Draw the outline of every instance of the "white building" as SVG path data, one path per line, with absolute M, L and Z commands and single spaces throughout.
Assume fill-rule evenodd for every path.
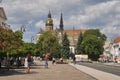
M 113 61 L 114 61 L 119 58 L 120 58 L 120 37 L 115 38 L 113 41 L 106 41 L 105 45 L 104 46 L 104 56 L 107 57 L 105 56 L 110 57 L 111 57 Z
M 113 56 L 120 57 L 120 37 L 117 37 L 113 42 L 110 47 L 111 47 L 110 52 Z
M 7 18 L 3 8 L 1 6 L 0 9 L 0 27 L 4 28 L 5 29 L 9 29 L 10 27 L 10 25 L 8 25 L 4 22 L 8 19 Z

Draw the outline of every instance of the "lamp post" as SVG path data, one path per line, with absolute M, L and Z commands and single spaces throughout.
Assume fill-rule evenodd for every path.
M 20 29 L 20 30 L 23 34 L 26 30 L 25 31 L 26 26 L 24 25 L 22 25 Z
M 31 36 L 31 44 L 33 42 L 34 38 L 34 36 Z
M 26 25 L 22 25 L 20 28 L 21 36 L 22 34 L 21 39 L 23 39 L 23 35 L 26 30 Z

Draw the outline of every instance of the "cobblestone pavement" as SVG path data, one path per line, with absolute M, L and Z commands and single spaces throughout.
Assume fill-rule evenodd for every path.
M 5 75 L 0 75 L 0 80 L 97 80 L 91 76 L 88 75 L 76 69 L 68 64 L 60 64 L 52 65 L 50 62 L 49 64 L 49 68 L 47 69 L 43 68 L 45 67 L 40 65 L 34 66 L 32 66 L 31 72 L 28 74 L 27 75 L 24 71 L 24 69 L 21 69 L 11 70 L 5 73 L 3 74 Z

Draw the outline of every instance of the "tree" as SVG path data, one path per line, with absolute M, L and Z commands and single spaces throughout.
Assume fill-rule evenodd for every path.
M 21 48 L 20 53 L 19 55 L 24 56 L 26 56 L 28 53 L 34 56 L 36 56 L 35 52 L 36 46 L 35 48 L 35 44 L 31 43 L 23 43 L 22 48 L 21 46 L 20 50 Z
M 100 33 L 101 32 L 97 29 L 89 29 L 91 30 L 87 30 L 84 34 L 83 39 L 81 46 L 82 46 L 83 53 L 88 54 L 89 58 L 93 60 L 97 60 L 98 59 L 100 54 L 102 54 L 104 49 L 103 48 L 104 43 L 106 39 L 106 36 L 104 34 Z
M 77 43 L 76 50 L 76 54 L 82 54 L 82 50 L 81 46 L 82 40 L 83 39 L 82 32 L 80 32 Z
M 69 58 L 69 54 L 70 50 L 69 45 L 69 39 L 68 41 L 67 34 L 65 32 L 62 38 L 62 57 L 65 58 Z
M 8 56 L 13 54 L 17 54 L 18 51 L 21 46 L 23 41 L 22 42 L 21 36 L 22 38 L 22 34 L 20 32 L 18 33 L 19 32 L 14 32 L 10 29 L 5 29 L 1 27 L 0 28 L 0 52 L 6 54 L 4 55 L 8 55 Z M 19 35 L 18 36 L 18 34 L 19 34 Z
M 50 53 L 50 58 L 53 57 L 54 57 L 58 58 L 60 55 L 60 49 L 59 51 L 60 45 L 58 39 L 55 33 L 54 33 L 50 31 L 44 31 L 40 36 L 38 41 L 36 45 L 37 48 L 36 53 L 37 51 L 41 54 L 39 55 L 43 55 L 40 57 L 43 57 L 46 53 Z

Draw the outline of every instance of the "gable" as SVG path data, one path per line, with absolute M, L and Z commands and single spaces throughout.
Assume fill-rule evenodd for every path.
M 3 8 L 1 6 L 0 9 L 0 17 L 6 20 L 7 20 L 7 18 Z

